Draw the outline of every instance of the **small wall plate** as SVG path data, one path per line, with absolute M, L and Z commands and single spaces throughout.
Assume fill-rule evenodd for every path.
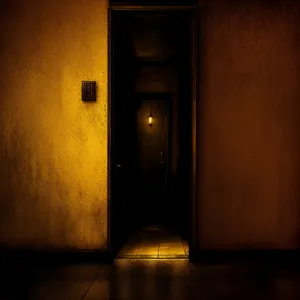
M 96 101 L 96 82 L 94 81 L 82 81 L 82 100 L 85 101 Z

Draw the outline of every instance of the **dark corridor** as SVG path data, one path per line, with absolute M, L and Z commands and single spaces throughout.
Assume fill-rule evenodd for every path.
M 111 116 L 110 191 L 110 246 L 117 251 L 131 235 L 142 227 L 149 226 L 166 226 L 186 240 L 190 242 L 192 227 L 192 197 L 191 193 L 192 175 L 192 117 L 193 83 L 193 11 L 135 10 L 110 10 L 110 94 Z

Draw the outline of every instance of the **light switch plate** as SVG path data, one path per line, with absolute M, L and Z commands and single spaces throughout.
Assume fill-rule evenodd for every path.
M 82 81 L 82 100 L 85 101 L 96 101 L 96 82 L 94 81 Z

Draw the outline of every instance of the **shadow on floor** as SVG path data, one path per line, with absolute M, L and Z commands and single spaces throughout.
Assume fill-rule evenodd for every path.
M 77 300 L 97 299 L 108 300 L 116 299 L 145 300 L 166 300 L 171 299 L 175 300 L 218 299 L 248 300 L 269 299 L 285 300 L 300 299 L 300 275 L 298 270 L 285 269 L 274 265 L 246 264 L 213 264 L 209 265 L 193 264 L 187 259 L 117 259 L 111 264 L 82 264 L 65 266 L 43 267 L 28 264 L 24 265 L 11 265 L 7 268 L 1 268 L 0 300 L 22 299 L 45 300 L 51 299 L 56 300 L 64 299 Z
M 184 242 L 177 236 L 164 229 L 147 228 L 142 230 L 131 237 L 127 245 L 139 245 L 136 251 L 140 256 L 134 254 L 128 258 L 118 258 L 110 263 L 101 263 L 97 261 L 70 263 L 59 262 L 55 260 L 42 264 L 36 264 L 32 259 L 6 260 L 0 260 L 1 279 L 0 284 L 0 300 L 95 300 L 111 300 L 115 299 L 132 300 L 196 300 L 201 299 L 218 300 L 222 299 L 239 300 L 263 300 L 267 299 L 282 300 L 292 300 L 300 299 L 300 267 L 280 264 L 276 259 L 269 263 L 258 261 L 228 262 L 222 263 L 214 261 L 208 264 L 190 262 L 184 249 Z M 170 247 L 163 248 L 163 243 L 177 245 L 178 249 Z M 165 258 L 163 253 L 167 253 Z

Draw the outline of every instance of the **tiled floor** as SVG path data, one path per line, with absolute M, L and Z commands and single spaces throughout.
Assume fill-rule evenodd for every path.
M 0 286 L 0 300 L 7 300 L 110 300 L 114 299 L 133 300 L 199 300 L 265 300 L 269 299 L 280 300 L 300 300 L 300 273 L 298 268 L 291 269 L 276 265 L 275 261 L 273 265 L 253 263 L 191 264 L 188 259 L 134 259 L 117 259 L 112 263 L 108 264 L 92 263 L 88 264 L 54 265 L 49 264 L 45 267 L 34 265 L 27 261 L 21 263 L 9 262 L 0 266 L 1 277 Z
M 110 263 L 103 263 L 95 262 L 85 263 L 79 262 L 70 264 L 53 260 L 45 262 L 44 267 L 39 263 L 35 265 L 31 259 L 4 259 L 0 256 L 0 270 L 1 274 L 0 289 L 0 300 L 111 300 L 115 299 L 130 300 L 224 300 L 300 300 L 300 269 L 296 266 L 290 267 L 282 265 L 275 260 L 270 264 L 263 261 L 220 263 L 213 262 L 207 263 L 191 263 L 187 258 L 187 253 L 184 249 L 184 242 L 178 237 L 165 230 L 151 230 L 147 229 L 134 235 L 127 245 L 128 249 L 122 253 L 128 258 L 119 258 Z M 138 247 L 130 249 L 129 245 L 139 245 Z
M 84 300 L 101 299 L 162 300 L 194 300 L 198 299 L 209 300 L 219 300 L 223 299 L 242 300 L 263 300 L 270 299 L 283 300 L 300 299 L 299 274 L 286 273 L 273 267 L 260 267 L 253 265 L 218 265 L 202 266 L 190 264 L 188 260 L 184 259 L 117 259 L 114 264 L 106 267 L 101 270 L 85 296 Z
M 160 227 L 150 227 L 146 228 L 143 228 L 131 237 L 123 247 L 119 253 L 118 258 L 188 258 L 189 252 L 188 243 L 179 236 L 175 234 L 171 231 L 166 228 Z

